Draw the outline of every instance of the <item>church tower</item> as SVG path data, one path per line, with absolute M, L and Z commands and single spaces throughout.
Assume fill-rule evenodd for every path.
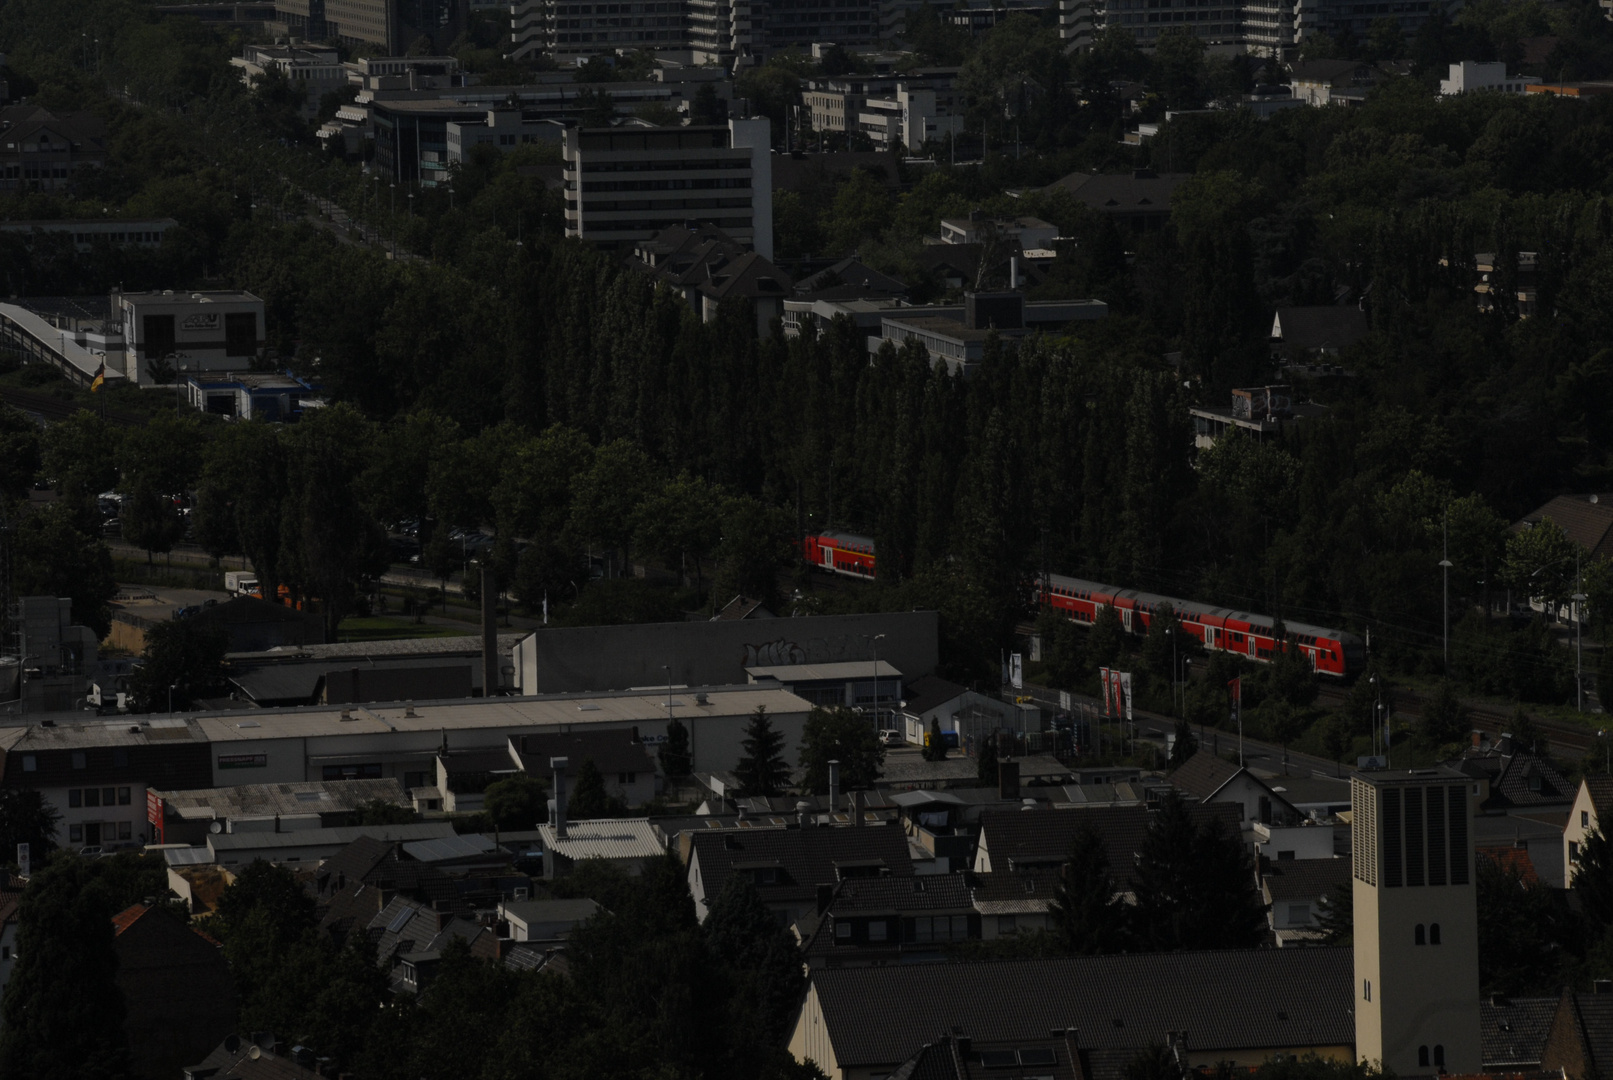
M 1356 1057 L 1377 1062 L 1402 1077 L 1437 1073 L 1474 1074 L 1481 1071 L 1475 868 L 1471 827 L 1471 779 L 1449 768 L 1357 773 L 1352 782 L 1352 821 Z

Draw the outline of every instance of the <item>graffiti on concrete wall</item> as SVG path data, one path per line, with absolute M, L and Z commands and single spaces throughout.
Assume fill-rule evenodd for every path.
M 743 645 L 742 666 L 747 667 L 792 665 L 852 660 L 871 659 L 868 639 L 858 635 L 841 635 L 833 638 L 822 637 L 809 639 L 804 647 L 799 643 L 785 639 L 763 643 Z

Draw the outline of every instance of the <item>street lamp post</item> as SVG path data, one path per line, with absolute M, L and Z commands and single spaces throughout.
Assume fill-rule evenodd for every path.
M 1582 666 L 1582 606 L 1587 597 L 1583 591 L 1580 558 L 1576 552 L 1576 591 L 1572 597 L 1573 605 L 1572 612 L 1575 624 L 1576 642 L 1576 703 L 1577 711 L 1584 712 Z
M 876 731 L 878 730 L 879 683 L 877 652 L 877 642 L 887 636 L 882 633 L 873 636 L 871 643 L 871 652 L 873 659 L 873 705 L 872 709 Z

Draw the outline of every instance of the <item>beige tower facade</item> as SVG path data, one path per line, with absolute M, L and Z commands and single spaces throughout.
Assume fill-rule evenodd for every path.
M 1360 773 L 1352 780 L 1356 1056 L 1382 1065 L 1400 1076 L 1479 1073 L 1481 1068 L 1475 872 L 1471 822 L 1471 779 L 1447 768 Z

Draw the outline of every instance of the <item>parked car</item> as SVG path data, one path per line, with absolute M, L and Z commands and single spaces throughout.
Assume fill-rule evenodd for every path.
M 884 729 L 879 732 L 882 744 L 888 747 L 896 747 L 904 744 L 904 739 L 898 729 Z

